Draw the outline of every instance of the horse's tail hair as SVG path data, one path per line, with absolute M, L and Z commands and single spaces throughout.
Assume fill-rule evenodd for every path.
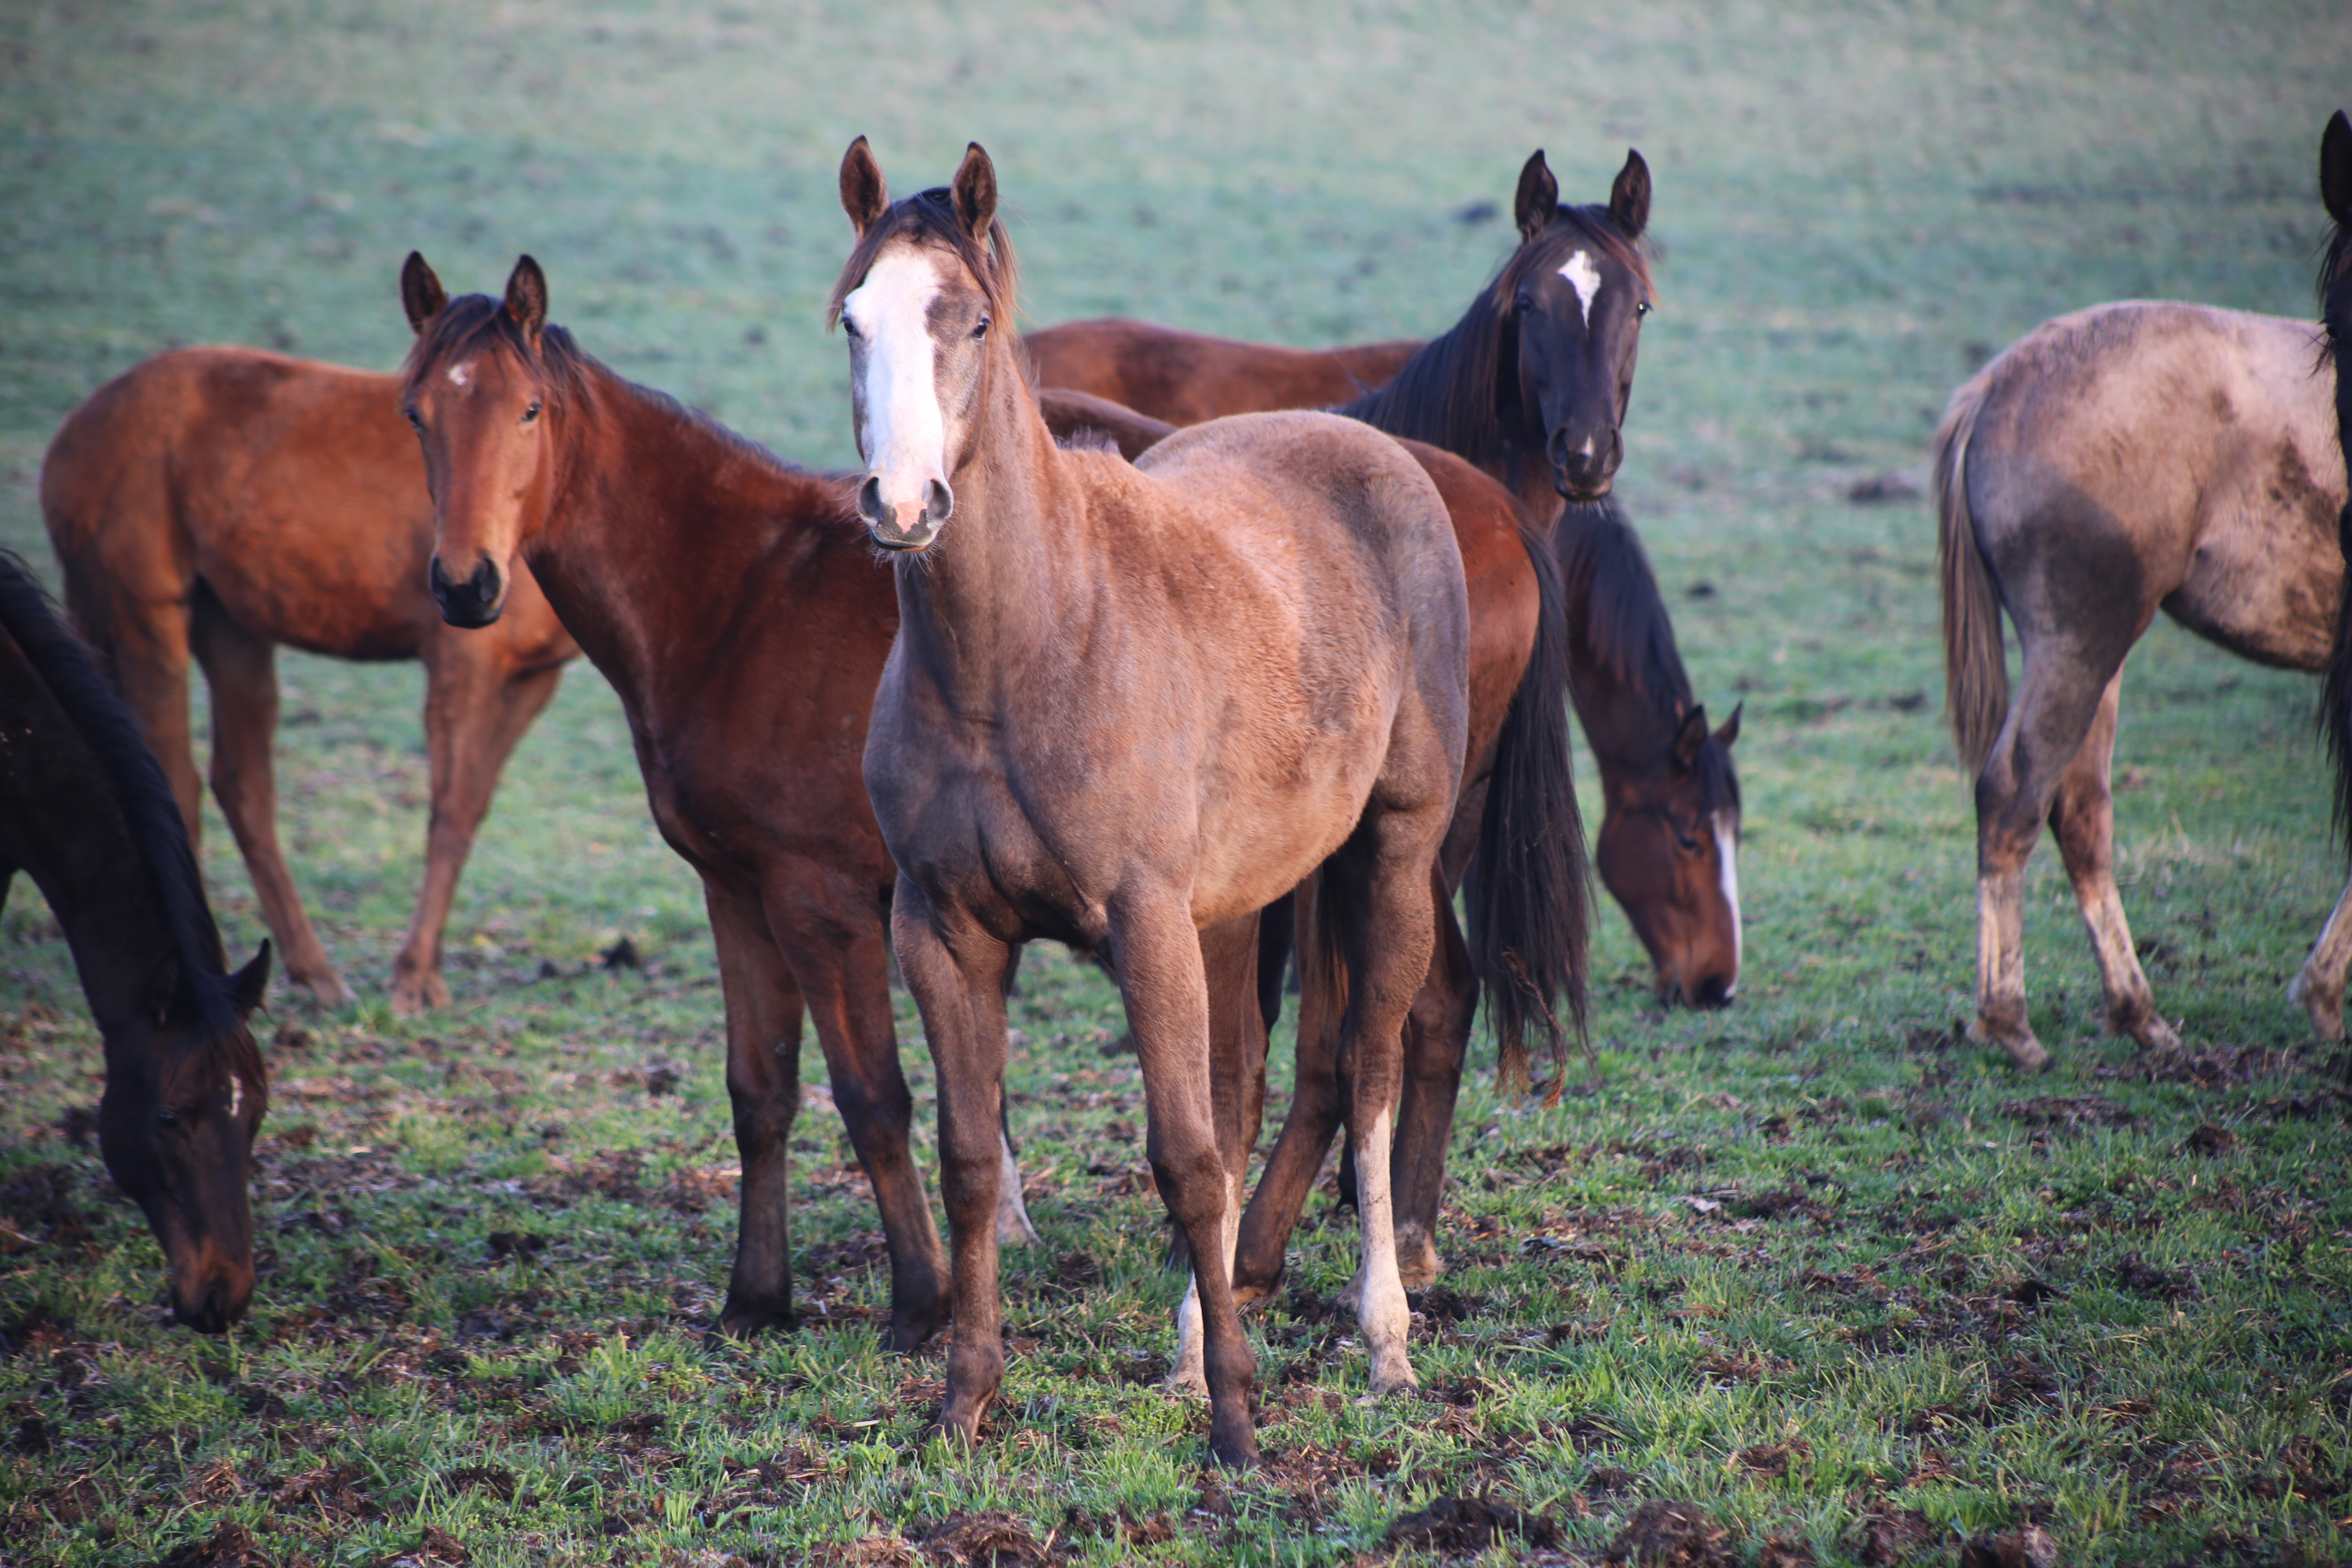
M 1335 911 L 1336 904 L 1325 884 L 1328 867 L 1319 868 L 1297 889 L 1295 910 L 1302 929 L 1296 956 L 1300 994 L 1297 1026 L 1302 1041 L 1309 1028 L 1319 1027 L 1336 1038 L 1342 1030 L 1350 986 L 1343 937 Z
M 2336 828 L 2352 841 L 2352 498 L 2348 498 L 2338 520 L 2339 547 L 2348 563 L 2340 590 L 2330 654 L 2324 672 L 2321 702 L 2321 724 L 2334 765 L 2334 821 Z M 2352 430 L 2342 431 L 2341 438 L 2352 444 Z M 2340 360 L 2336 374 L 2347 374 Z
M 1523 531 L 1522 540 L 1538 581 L 1539 611 L 1534 648 L 1499 735 L 1478 838 L 1465 880 L 1468 945 L 1497 1046 L 1498 1080 L 1509 1087 L 1527 1083 L 1525 1033 L 1532 1023 L 1545 1029 L 1559 1066 L 1564 1033 L 1554 1008 L 1564 997 L 1579 1040 L 1585 1037 L 1588 1006 L 1589 862 L 1572 776 L 1567 713 L 1568 626 L 1559 566 L 1548 543 Z
M 1961 761 L 1972 774 L 1982 767 L 2005 721 L 2010 701 L 2000 606 L 1990 571 L 1979 547 L 1967 494 L 1966 458 L 1990 387 L 1987 375 L 1979 374 L 1957 390 L 1933 437 L 1933 470 L 1938 517 L 1938 552 L 1947 685 L 1947 714 Z

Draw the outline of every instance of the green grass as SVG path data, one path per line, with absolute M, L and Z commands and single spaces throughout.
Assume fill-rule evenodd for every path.
M 413 246 L 457 289 L 494 289 L 528 248 L 588 349 L 805 462 L 850 459 L 842 350 L 820 319 L 848 233 L 832 195 L 841 147 L 866 132 L 901 190 L 945 178 L 968 137 L 997 158 L 1038 323 L 1108 310 L 1297 343 L 1441 329 L 1503 254 L 1510 180 L 1540 144 L 1572 199 L 1598 199 L 1630 142 L 1654 165 L 1664 299 L 1648 328 L 1624 480 L 1710 709 L 1746 701 L 1748 973 L 1736 1009 L 1705 1017 L 1651 1009 L 1639 948 L 1612 908 L 1597 939 L 1598 1074 L 1552 1109 L 1496 1100 L 1482 1045 L 1455 1141 L 1442 1293 L 1425 1299 L 1413 1348 L 1428 1397 L 1372 1403 L 1336 1293 L 1351 1269 L 1353 1221 L 1315 1199 L 1281 1299 L 1249 1322 L 1261 1352 L 1266 1468 L 1243 1479 L 1204 1470 L 1205 1411 L 1160 1393 L 1176 1296 L 1141 1161 L 1139 1087 L 1101 978 L 1044 952 L 1019 1002 L 1012 1103 L 1044 1246 L 1006 1258 L 1012 1371 L 982 1448 L 968 1459 L 920 1446 L 942 1363 L 877 1348 L 878 1226 L 831 1110 L 814 1102 L 796 1140 L 809 1328 L 746 1346 L 703 1342 L 734 1239 L 718 994 L 698 888 L 650 829 L 613 695 L 583 668 L 519 752 L 458 900 L 448 1014 L 395 1024 L 381 989 L 420 873 L 420 672 L 285 657 L 284 827 L 299 879 L 362 1005 L 330 1015 L 281 993 L 266 1025 L 277 1087 L 257 1175 L 264 1285 L 249 1322 L 218 1342 L 164 1326 L 155 1245 L 60 1119 L 97 1097 L 98 1048 L 53 921 L 22 886 L 0 918 L 0 1558 L 11 1563 L 230 1562 L 233 1524 L 274 1564 L 446 1560 L 892 1563 L 1003 1560 L 1331 1563 L 1470 1554 L 1389 1527 L 1438 1496 L 1479 1496 L 1542 1522 L 1495 1552 L 1591 1561 L 1654 1498 L 1695 1503 L 1750 1562 L 1776 1537 L 1829 1562 L 1953 1561 L 1959 1536 L 2042 1522 L 2071 1564 L 2346 1560 L 2352 1346 L 2343 1057 L 2309 1043 L 2282 992 L 2341 885 L 2305 679 L 2252 668 L 2160 626 L 2131 664 L 2116 768 L 2123 889 L 2161 1003 L 2210 1064 L 2202 1081 L 2154 1081 L 2097 1029 L 2098 984 L 2063 879 L 2045 850 L 2028 887 L 2029 995 L 2059 1069 L 2031 1082 L 1950 1035 L 1972 986 L 1972 817 L 1938 715 L 1932 521 L 1923 502 L 1849 504 L 1857 479 L 1924 476 L 1926 438 L 1949 389 L 1990 352 L 2058 310 L 2140 293 L 2307 314 L 2316 133 L 2352 80 L 2352 35 L 2332 5 L 1944 5 L 1353 7 L 254 4 L 0 7 L 0 537 L 47 564 L 34 483 L 49 431 L 99 382 L 169 342 L 237 341 L 388 367 L 407 343 L 393 280 Z M 205 858 L 234 945 L 262 929 L 217 816 Z M 627 934 L 652 967 L 608 975 L 593 960 Z M 927 1119 L 929 1071 L 906 1006 L 900 1034 Z

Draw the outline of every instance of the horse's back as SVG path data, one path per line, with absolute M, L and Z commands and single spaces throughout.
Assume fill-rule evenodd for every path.
M 1150 416 L 1183 426 L 1236 414 L 1332 406 L 1387 384 L 1421 345 L 1419 340 L 1399 340 L 1317 351 L 1261 344 L 1171 329 L 1124 318 L 1101 318 L 1046 329 L 1023 339 L 1042 385 L 1098 395 Z
M 2043 323 L 1992 361 L 1955 395 L 1952 407 L 1970 424 L 1959 459 L 1970 526 L 2000 584 L 2003 602 L 2026 634 L 2084 612 L 2086 592 L 2114 614 L 2143 619 L 2160 605 L 2194 630 L 2255 659 L 2312 668 L 2325 657 L 2342 563 L 2335 534 L 2347 481 L 2311 324 L 2192 303 L 2128 301 L 2089 308 Z

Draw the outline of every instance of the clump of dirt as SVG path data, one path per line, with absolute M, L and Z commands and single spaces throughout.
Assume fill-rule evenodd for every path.
M 1506 1534 L 1515 1535 L 1530 1546 L 1548 1547 L 1557 1542 L 1557 1529 L 1547 1520 L 1495 1502 L 1485 1497 L 1458 1498 L 1440 1496 L 1426 1508 L 1402 1515 L 1390 1525 L 1385 1540 L 1391 1546 L 1441 1553 L 1480 1552 L 1501 1542 Z
M 2182 1152 L 2210 1157 L 2226 1156 L 2235 1152 L 2238 1141 L 2234 1133 L 2221 1127 L 2208 1123 L 2200 1125 L 2186 1137 L 2181 1145 Z
M 1757 1560 L 1756 1568 L 1817 1568 L 1817 1557 L 1810 1543 L 1793 1536 L 1776 1535 L 1767 1540 Z
M 53 1246 L 71 1245 L 89 1237 L 89 1218 L 73 1200 L 74 1168 L 65 1163 L 35 1165 L 0 1185 L 0 1256 L 12 1256 L 45 1242 Z
M 2004 1101 L 1998 1107 L 2000 1114 L 2032 1126 L 2058 1128 L 2069 1133 L 2090 1129 L 2130 1126 L 2136 1120 L 2134 1113 L 2111 1100 L 2096 1095 L 2042 1096 L 2028 1100 Z
M 1826 1226 L 1835 1218 L 1834 1210 L 1812 1198 L 1801 1189 L 1786 1188 L 1735 1198 L 1729 1204 L 1729 1209 L 1737 1217 L 1769 1220 L 1807 1219 Z
M 1984 1532 L 1969 1539 L 1962 1547 L 1959 1568 L 2055 1568 L 2060 1560 L 2056 1540 L 2038 1525 L 2029 1524 L 2020 1529 L 1999 1532 Z
M 470 1562 L 470 1552 L 457 1539 L 439 1528 L 427 1525 L 416 1546 L 394 1552 L 377 1561 L 373 1568 L 428 1568 L 435 1564 L 449 1565 L 453 1568 L 462 1568 Z
M 501 1468 L 487 1466 L 460 1467 L 445 1472 L 442 1479 L 454 1493 L 471 1489 L 482 1489 L 501 1502 L 510 1502 L 516 1494 L 517 1485 L 513 1473 Z
M 314 1511 L 326 1521 L 337 1524 L 378 1517 L 382 1510 L 358 1486 L 362 1474 L 355 1464 L 305 1471 L 286 1480 L 278 1489 L 274 1508 L 281 1513 L 298 1508 Z
M 2147 1263 L 2138 1252 L 2128 1253 L 2116 1267 L 2115 1277 L 2117 1284 L 2126 1289 L 2175 1302 L 2194 1298 L 2199 1292 L 2199 1287 L 2192 1276 L 2163 1269 Z
M 1810 1458 L 1812 1447 L 1801 1437 L 1780 1442 L 1754 1445 L 1734 1454 L 1734 1461 L 1741 1468 L 1756 1475 L 1777 1478 L 1787 1475 L 1793 1462 Z
M 1731 1542 L 1731 1532 L 1699 1508 L 1688 1502 L 1654 1499 L 1642 1504 L 1605 1552 L 1605 1562 L 1632 1563 L 1637 1568 L 1738 1568 L 1742 1556 Z
M 1045 1547 L 1020 1520 L 997 1511 L 959 1512 L 951 1514 L 923 1535 L 919 1543 L 923 1556 L 953 1568 L 1042 1568 L 1049 1560 Z
M 1884 1510 L 1864 1516 L 1860 1524 L 1857 1554 L 1861 1562 L 1875 1568 L 1909 1562 L 1943 1547 L 1947 1534 L 1920 1510 Z
M 153 1568 L 272 1568 L 268 1558 L 263 1554 L 250 1531 L 239 1523 L 223 1521 L 208 1538 L 182 1544 L 154 1563 Z

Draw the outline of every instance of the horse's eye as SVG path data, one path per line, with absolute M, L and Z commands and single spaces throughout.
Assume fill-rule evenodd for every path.
M 415 407 L 411 406 L 404 409 L 404 416 L 414 430 L 421 435 L 423 431 L 423 421 Z
M 158 1124 L 165 1128 L 175 1128 L 181 1121 L 180 1113 L 176 1110 L 166 1107 L 158 1110 L 156 1117 Z
M 528 405 L 521 417 L 521 423 L 528 424 L 534 422 L 542 411 L 541 403 L 534 401 Z
M 984 339 L 992 324 L 991 319 L 984 314 L 979 320 L 970 334 L 974 341 Z
M 1535 310 L 1536 305 L 1533 296 L 1526 292 L 1520 292 L 1515 300 L 1515 310 L 1521 313 L 1530 313 Z
M 857 340 L 862 336 L 855 321 L 845 314 L 839 320 L 845 336 L 852 340 Z
M 1644 318 L 1651 312 L 1652 307 L 1648 301 L 1641 301 L 1636 304 L 1635 312 L 1637 319 Z
M 1694 854 L 1698 852 L 1701 847 L 1701 839 L 1694 833 L 1677 827 L 1675 836 L 1678 847 L 1683 852 Z

